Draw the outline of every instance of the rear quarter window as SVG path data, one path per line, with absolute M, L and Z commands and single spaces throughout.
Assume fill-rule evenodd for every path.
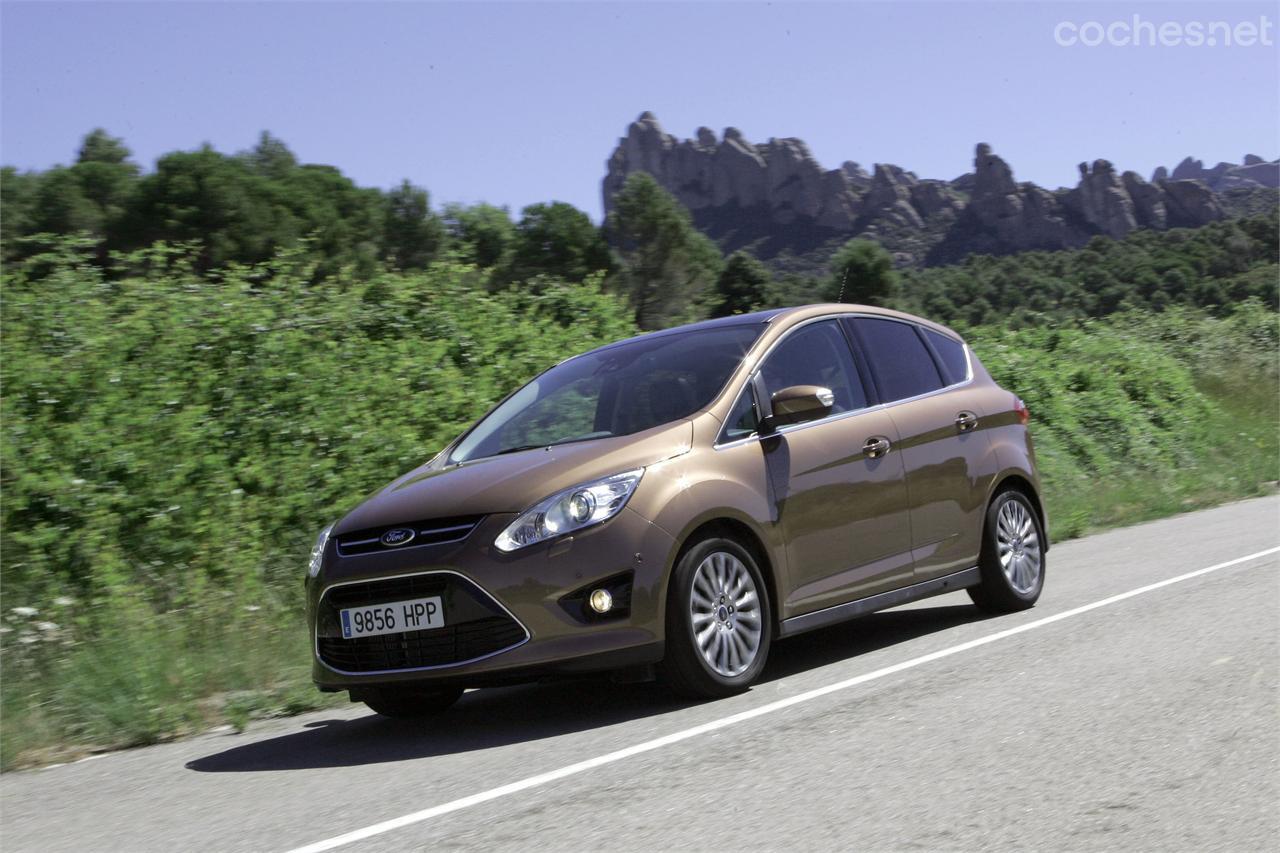
M 925 334 L 941 360 L 948 375 L 947 380 L 949 384 L 957 384 L 969 379 L 969 366 L 964 346 L 961 342 L 932 330 L 926 329 Z

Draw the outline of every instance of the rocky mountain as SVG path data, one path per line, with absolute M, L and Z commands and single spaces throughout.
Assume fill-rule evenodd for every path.
M 1202 161 L 1188 156 L 1170 171 L 1164 167 L 1157 168 L 1153 174 L 1152 181 L 1171 180 L 1198 180 L 1205 183 L 1217 193 L 1236 188 L 1262 186 L 1273 188 L 1280 187 L 1280 161 L 1267 161 L 1255 154 L 1246 154 L 1241 165 L 1222 162 L 1207 170 Z
M 870 172 L 851 160 L 832 170 L 820 165 L 801 139 L 787 138 L 752 144 L 734 127 L 719 136 L 703 126 L 692 139 L 679 139 L 663 130 L 654 114 L 646 112 L 631 124 L 610 158 L 603 188 L 605 211 L 629 174 L 640 171 L 649 173 L 689 209 L 697 226 L 728 250 L 746 248 L 785 267 L 789 258 L 817 254 L 856 235 L 875 239 L 894 252 L 900 265 L 928 265 L 950 262 L 974 252 L 999 254 L 1034 249 L 1058 249 L 1080 246 L 1096 235 L 1119 238 L 1138 228 L 1197 227 L 1229 215 L 1222 193 L 1276 187 L 1280 182 L 1280 165 L 1251 155 L 1242 165 L 1220 164 L 1208 170 L 1190 157 L 1168 174 L 1160 169 L 1150 182 L 1131 170 L 1120 173 L 1106 159 L 1081 164 L 1077 187 L 1052 190 L 1015 180 L 1012 168 L 985 143 L 976 146 L 973 171 L 952 180 L 926 179 L 893 164 L 875 164 Z

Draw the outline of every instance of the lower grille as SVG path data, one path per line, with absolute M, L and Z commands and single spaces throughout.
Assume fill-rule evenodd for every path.
M 319 637 L 318 646 L 321 659 L 328 665 L 347 672 L 373 672 L 449 665 L 484 657 L 519 644 L 525 637 L 525 631 L 512 618 L 495 616 L 458 625 L 435 629 L 353 639 Z
M 438 571 L 400 577 L 340 584 L 324 591 L 316 611 L 316 652 L 322 663 L 344 673 L 370 673 L 452 666 L 487 657 L 522 644 L 529 636 L 525 628 L 479 586 L 452 572 Z M 350 639 L 342 638 L 339 614 L 343 608 L 373 605 L 426 596 L 440 596 L 446 621 L 445 627 Z

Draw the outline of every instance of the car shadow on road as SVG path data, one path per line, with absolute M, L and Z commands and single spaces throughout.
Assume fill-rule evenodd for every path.
M 186 768 L 200 772 L 251 772 L 345 767 L 411 760 L 528 742 L 669 713 L 696 704 L 675 697 L 661 683 L 613 684 L 605 675 L 485 689 L 467 693 L 445 715 L 428 722 L 385 719 L 373 713 L 353 719 L 332 719 L 308 723 L 306 729 L 242 745 L 187 762 Z M 823 666 L 986 618 L 980 610 L 967 604 L 890 610 L 779 642 L 774 646 L 761 683 L 792 677 Z

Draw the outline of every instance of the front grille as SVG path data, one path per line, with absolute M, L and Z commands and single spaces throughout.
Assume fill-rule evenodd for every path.
M 392 578 L 340 584 L 324 591 L 316 612 L 316 651 L 321 661 L 333 669 L 350 673 L 367 673 L 458 665 L 521 645 L 529 636 L 525 628 L 479 586 L 452 572 L 438 571 Z M 444 627 L 349 639 L 342 638 L 339 612 L 346 608 L 380 604 L 439 595 L 446 622 Z
M 337 540 L 338 556 L 347 557 L 406 548 L 453 543 L 466 539 L 483 518 L 483 516 L 464 516 L 407 523 L 390 527 L 370 528 L 342 535 Z M 384 545 L 381 540 L 384 533 L 396 529 L 411 529 L 416 534 L 411 541 L 403 545 Z
M 373 672 L 449 665 L 484 657 L 516 645 L 524 640 L 525 633 L 518 623 L 508 617 L 493 616 L 483 619 L 444 628 L 346 640 L 339 638 L 318 638 L 319 653 L 326 664 L 347 672 Z

